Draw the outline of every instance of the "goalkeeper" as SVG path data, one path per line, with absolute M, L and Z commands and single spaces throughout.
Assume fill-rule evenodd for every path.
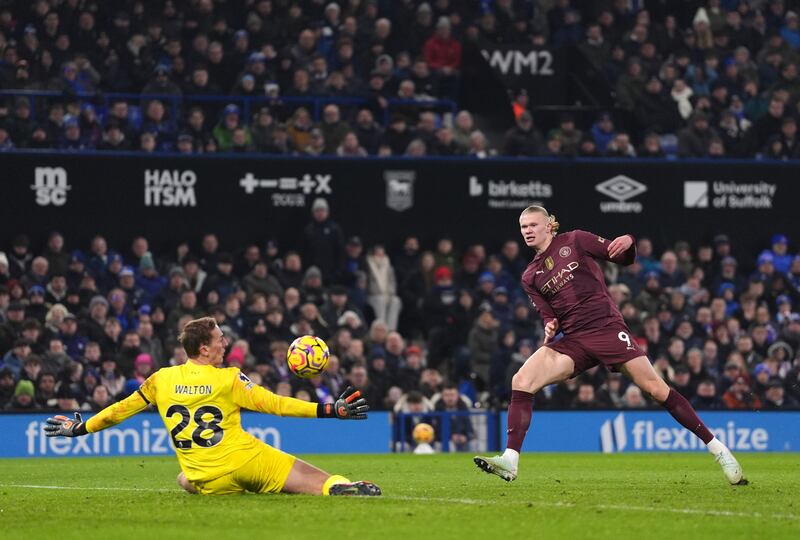
M 74 437 L 96 432 L 115 425 L 154 404 L 158 410 L 171 437 L 182 472 L 177 477 L 178 484 L 189 493 L 211 494 L 254 493 L 291 493 L 323 495 L 381 495 L 380 487 L 365 481 L 352 482 L 342 476 L 329 474 L 293 456 L 267 445 L 241 429 L 240 408 L 282 416 L 365 420 L 369 407 L 358 391 L 348 388 L 334 404 L 317 404 L 280 396 L 252 383 L 238 368 L 220 368 L 228 341 L 212 317 L 206 317 L 188 322 L 178 338 L 190 358 L 185 364 L 162 369 L 153 374 L 129 397 L 106 408 L 84 423 L 77 412 L 74 420 L 61 416 L 46 419 L 45 435 Z

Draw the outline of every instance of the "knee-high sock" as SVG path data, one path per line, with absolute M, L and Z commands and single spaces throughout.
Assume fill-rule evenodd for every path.
M 670 389 L 669 395 L 662 405 L 680 424 L 700 438 L 706 445 L 715 437 L 700 419 L 692 406 L 680 393 L 673 389 Z
M 322 494 L 326 496 L 330 495 L 330 489 L 333 485 L 343 483 L 350 483 L 350 480 L 340 475 L 331 475 L 324 483 L 322 489 Z
M 527 392 L 513 390 L 511 400 L 508 411 L 507 428 L 507 447 L 519 453 L 525 437 L 531 421 L 533 401 L 534 395 Z

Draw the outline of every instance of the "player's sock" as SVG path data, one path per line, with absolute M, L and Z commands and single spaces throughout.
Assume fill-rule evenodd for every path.
M 519 452 L 511 448 L 507 448 L 504 452 L 502 456 L 506 461 L 514 470 L 518 469 L 519 457 L 520 456 Z
M 528 392 L 512 390 L 512 396 L 508 411 L 507 428 L 507 448 L 513 450 L 516 455 L 516 459 L 514 462 L 515 468 L 518 461 L 520 451 L 525 437 L 531 421 L 533 401 L 534 395 Z M 504 457 L 513 457 L 504 455 Z
M 348 479 L 340 475 L 332 475 L 324 482 L 322 490 L 322 494 L 326 496 L 330 495 L 330 489 L 333 485 L 338 484 L 348 484 L 352 482 Z
M 700 438 L 706 444 L 713 440 L 714 436 L 700 419 L 692 406 L 680 393 L 673 389 L 670 389 L 669 395 L 662 405 L 680 424 Z
M 721 452 L 727 450 L 727 447 L 715 437 L 706 444 L 707 448 L 709 452 L 716 456 Z

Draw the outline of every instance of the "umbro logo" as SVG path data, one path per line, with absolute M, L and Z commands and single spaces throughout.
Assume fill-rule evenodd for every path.
M 624 175 L 618 175 L 601 183 L 596 186 L 596 190 L 605 195 L 620 202 L 626 201 L 631 198 L 647 191 L 647 186 Z

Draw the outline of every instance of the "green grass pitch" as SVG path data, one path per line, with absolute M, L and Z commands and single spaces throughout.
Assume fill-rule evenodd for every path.
M 276 495 L 209 497 L 185 495 L 174 482 L 179 469 L 175 458 L 0 459 L 0 539 L 122 539 L 157 540 L 169 538 L 242 539 L 256 538 L 319 539 L 515 539 L 519 538 L 614 539 L 800 539 L 800 454 L 739 454 L 739 458 L 751 483 L 747 486 L 729 486 L 709 454 L 651 454 L 629 455 L 573 454 L 524 454 L 520 478 L 511 484 L 476 470 L 469 454 L 424 456 L 402 455 L 333 455 L 301 456 L 319 467 L 357 479 L 372 479 L 384 489 L 384 497 L 367 499 Z

